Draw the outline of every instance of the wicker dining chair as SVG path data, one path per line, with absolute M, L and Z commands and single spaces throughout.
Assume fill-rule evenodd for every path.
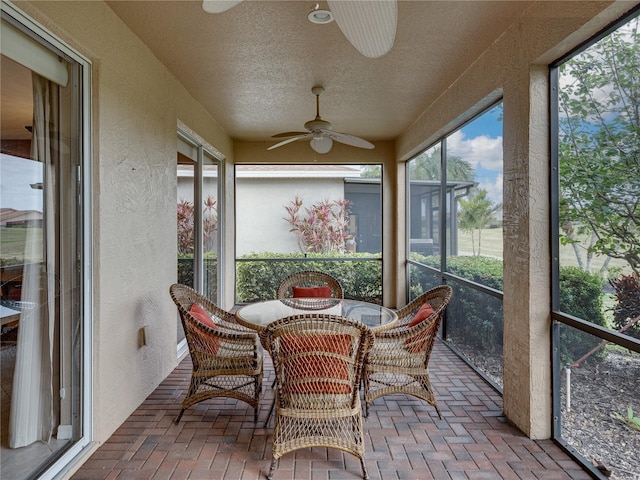
M 278 288 L 276 297 L 279 299 L 296 297 L 313 296 L 321 296 L 333 298 L 344 298 L 343 289 L 340 283 L 336 278 L 329 274 L 324 272 L 312 270 L 304 270 L 302 271 L 294 272 L 283 279 Z M 326 287 L 330 287 L 326 291 Z
M 436 402 L 436 396 L 431 385 L 428 370 L 428 366 L 433 346 L 443 315 L 452 295 L 452 287 L 441 285 L 422 294 L 404 307 L 397 311 L 398 321 L 394 328 L 376 333 L 374 345 L 364 365 L 363 380 L 365 404 L 365 416 L 368 416 L 369 404 L 377 398 L 387 395 L 404 393 L 424 400 L 435 408 L 440 418 L 441 414 Z
M 260 334 L 261 341 L 272 357 L 276 376 L 276 394 L 272 460 L 267 478 L 271 479 L 279 458 L 289 452 L 303 448 L 316 446 L 340 449 L 359 458 L 361 463 L 363 478 L 368 479 L 368 474 L 364 462 L 364 440 L 362 422 L 362 412 L 359 391 L 363 362 L 373 342 L 373 332 L 362 323 L 340 316 L 316 313 L 309 313 L 280 319 L 268 325 Z
M 234 398 L 245 402 L 254 408 L 254 421 L 257 421 L 259 400 L 262 387 L 263 369 L 262 349 L 256 332 L 237 323 L 233 314 L 222 309 L 188 286 L 175 284 L 170 287 L 170 296 L 178 308 L 193 365 L 190 387 L 182 403 L 182 409 L 174 421 L 177 425 L 186 409 L 200 402 L 216 397 Z

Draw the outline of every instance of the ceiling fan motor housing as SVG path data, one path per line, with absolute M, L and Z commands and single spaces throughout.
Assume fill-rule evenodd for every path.
M 332 126 L 331 126 L 330 122 L 323 120 L 317 116 L 315 120 L 307 121 L 304 126 L 307 130 L 311 132 L 315 132 L 319 130 L 332 130 Z

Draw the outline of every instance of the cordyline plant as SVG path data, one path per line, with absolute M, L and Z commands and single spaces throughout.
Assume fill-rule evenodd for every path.
M 177 222 L 178 244 L 178 254 L 192 255 L 194 252 L 194 203 L 187 200 L 181 199 L 177 205 Z M 217 231 L 217 213 L 216 202 L 210 195 L 204 200 L 203 217 L 203 239 L 205 251 L 211 250 L 215 242 L 215 238 Z
M 283 217 L 291 226 L 290 231 L 296 234 L 299 246 L 302 252 L 324 253 L 335 252 L 345 253 L 345 241 L 349 236 L 348 228 L 351 202 L 345 199 L 329 201 L 323 200 L 303 209 L 303 200 L 298 195 L 289 205 L 284 207 L 289 217 Z

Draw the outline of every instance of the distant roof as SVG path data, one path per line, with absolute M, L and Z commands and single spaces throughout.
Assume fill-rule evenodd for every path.
M 0 208 L 0 223 L 5 224 L 6 222 L 13 221 L 29 219 L 42 219 L 42 212 L 35 210 L 17 210 L 10 208 Z
M 238 177 L 251 178 L 264 178 L 268 177 L 277 178 L 339 178 L 359 176 L 360 172 L 360 168 L 346 165 L 326 165 L 316 164 L 310 165 L 306 164 L 294 165 L 260 165 L 254 164 L 248 165 L 244 164 L 235 166 Z

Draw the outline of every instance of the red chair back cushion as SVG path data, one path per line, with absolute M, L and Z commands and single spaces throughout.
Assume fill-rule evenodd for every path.
M 417 312 L 409 324 L 409 327 L 413 327 L 424 320 L 430 317 L 435 311 L 428 301 L 426 301 Z
M 349 381 L 350 377 L 349 367 L 346 359 L 323 355 L 319 352 L 326 352 L 349 357 L 351 348 L 351 336 L 344 334 L 312 335 L 284 334 L 280 337 L 281 345 L 281 355 L 284 361 L 284 372 L 289 388 L 289 392 L 295 394 L 349 394 L 353 390 Z M 303 354 L 297 358 L 293 356 Z
M 425 329 L 419 334 L 413 337 L 407 338 L 406 342 L 408 351 L 415 354 L 420 352 L 428 343 L 430 335 L 429 332 L 430 329 Z M 416 313 L 409 325 L 411 327 L 417 325 L 430 317 L 435 311 L 427 300 Z
M 212 329 L 216 329 L 217 327 L 208 313 L 204 308 L 197 303 L 193 303 L 190 308 L 189 313 L 197 320 L 201 323 L 208 327 Z
M 220 343 L 220 339 L 209 336 L 197 329 L 193 329 L 195 336 L 194 340 L 199 344 L 200 349 L 214 356 L 217 354 Z M 193 303 L 188 312 L 200 323 L 214 330 L 218 328 L 206 310 L 197 303 Z
M 331 286 L 306 287 L 293 286 L 292 289 L 294 298 L 331 298 Z

